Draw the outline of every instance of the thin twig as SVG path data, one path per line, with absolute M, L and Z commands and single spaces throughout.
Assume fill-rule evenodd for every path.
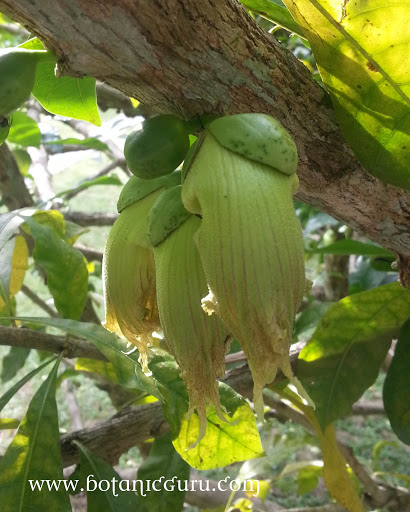
M 73 246 L 77 249 L 85 256 L 88 261 L 100 261 L 101 263 L 103 256 L 103 252 L 100 251 L 94 248 L 90 247 L 77 243 Z
M 118 167 L 122 169 L 126 163 L 124 158 L 114 160 L 108 164 L 97 173 L 94 175 L 86 179 L 81 181 L 80 184 L 95 180 L 100 177 L 104 176 L 114 169 Z M 66 200 L 72 199 L 74 197 L 85 189 L 80 188 L 76 188 L 69 192 L 64 196 Z
M 33 303 L 37 305 L 46 312 L 49 316 L 54 317 L 59 317 L 59 314 L 52 308 L 27 286 L 23 284 L 21 290 Z
M 118 216 L 117 214 L 90 213 L 79 211 L 72 211 L 64 214 L 65 219 L 78 224 L 82 226 L 110 226 L 114 223 Z
M 80 357 L 96 359 L 107 362 L 107 358 L 93 345 L 85 341 L 75 338 L 54 335 L 26 328 L 17 328 L 4 326 L 0 326 L 0 345 L 12 346 L 42 350 L 58 354 L 64 351 L 65 358 L 73 358 Z

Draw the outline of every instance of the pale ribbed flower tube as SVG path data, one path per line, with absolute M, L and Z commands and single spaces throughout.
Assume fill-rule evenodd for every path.
M 148 214 L 159 195 L 168 187 L 173 186 L 180 182 L 180 172 L 175 172 L 170 175 L 151 180 L 143 180 L 133 176 L 123 188 L 118 203 L 119 216 L 110 230 L 104 252 L 102 270 L 105 311 L 104 327 L 129 341 L 140 350 L 140 361 L 144 371 L 148 373 L 147 360 L 147 348 L 153 341 L 152 332 L 161 330 L 156 300 L 154 258 L 151 245 L 147 235 Z
M 308 398 L 301 384 L 294 376 L 290 366 L 289 353 L 293 321 L 305 291 L 305 278 L 302 231 L 294 210 L 292 196 L 298 184 L 294 154 L 289 154 L 294 146 L 289 136 L 284 142 L 280 139 L 281 127 L 275 120 L 272 142 L 270 133 L 264 138 L 248 143 L 246 137 L 255 138 L 253 118 L 249 127 L 245 117 L 250 114 L 227 118 L 231 124 L 223 133 L 227 136 L 223 139 L 234 151 L 220 144 L 209 129 L 187 166 L 182 189 L 182 197 L 185 207 L 191 212 L 201 216 L 202 220 L 195 237 L 210 293 L 202 301 L 203 308 L 210 314 L 214 312 L 220 316 L 234 338 L 238 339 L 248 360 L 254 382 L 254 405 L 259 417 L 263 417 L 262 387 L 274 380 L 278 369 L 298 388 L 299 393 Z M 283 154 L 270 156 L 271 147 L 266 151 L 265 145 L 270 142 Z M 284 163 L 286 175 L 271 164 Z M 233 122 L 235 117 L 240 119 L 237 134 Z M 267 116 L 262 116 L 262 132 L 266 123 Z
M 166 191 L 163 195 L 164 201 L 160 204 L 160 197 L 150 216 L 161 215 L 175 223 L 169 232 L 170 221 L 166 220 L 163 224 L 169 233 L 159 243 L 152 237 L 156 269 L 157 297 L 161 323 L 167 348 L 174 357 L 181 370 L 181 376 L 186 386 L 189 399 L 188 419 L 195 409 L 200 419 L 199 435 L 196 444 L 202 439 L 206 432 L 206 414 L 209 406 L 214 406 L 218 417 L 223 421 L 227 421 L 221 410 L 217 379 L 223 377 L 225 372 L 225 355 L 229 345 L 228 333 L 222 321 L 216 316 L 208 316 L 201 307 L 201 299 L 207 292 L 207 284 L 193 236 L 201 224 L 200 219 L 184 210 L 186 215 L 175 222 L 174 207 L 168 208 L 170 201 L 179 200 L 181 209 L 180 187 Z M 157 231 L 151 223 L 151 233 Z

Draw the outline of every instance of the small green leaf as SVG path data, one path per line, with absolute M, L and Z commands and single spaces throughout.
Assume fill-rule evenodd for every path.
M 97 126 L 101 126 L 101 120 L 98 111 L 96 99 L 96 79 L 89 77 L 80 78 L 66 77 L 57 78 L 54 73 L 54 64 L 49 62 L 40 62 L 37 67 L 36 78 L 35 84 L 32 93 L 39 103 L 49 112 L 55 114 L 76 119 L 87 121 Z
M 325 254 L 348 255 L 352 254 L 357 255 L 372 256 L 374 255 L 384 257 L 393 258 L 394 256 L 391 252 L 379 246 L 350 239 L 344 239 L 323 247 L 308 251 L 310 253 Z
M 298 473 L 297 480 L 298 488 L 297 492 L 299 496 L 313 491 L 317 487 L 319 480 L 319 478 L 322 474 L 322 466 L 314 465 L 307 465 L 301 469 Z
M 52 510 L 58 512 L 70 512 L 71 510 L 68 494 L 61 487 L 59 491 L 32 489 L 30 485 L 35 480 L 41 479 L 58 480 L 63 479 L 57 409 L 55 398 L 57 372 L 61 357 L 56 363 L 47 378 L 35 394 L 12 442 L 0 462 L 0 502 L 7 505 L 7 509 L 11 511 L 34 510 Z
M 30 166 L 32 162 L 31 158 L 27 151 L 19 148 L 17 148 L 13 150 L 13 155 L 16 161 L 19 168 L 20 172 L 24 177 L 28 177 L 28 173 Z
M 51 61 L 38 62 L 35 83 L 32 93 L 42 106 L 48 111 L 55 114 L 81 120 L 87 121 L 95 125 L 100 126 L 101 122 L 97 107 L 96 94 L 96 79 L 89 77 L 79 78 L 67 77 L 57 78 L 55 75 L 55 63 Z M 19 46 L 28 49 L 44 49 L 40 39 L 34 38 Z
M 305 38 L 302 28 L 296 23 L 287 9 L 270 0 L 240 0 L 240 1 L 244 7 L 282 27 L 290 32 L 295 34 L 302 38 Z
M 101 151 L 105 151 L 109 150 L 108 145 L 95 138 L 86 138 L 82 139 L 74 138 L 68 138 L 64 139 L 60 139 L 49 141 L 42 142 L 46 145 L 70 145 L 83 146 L 88 149 L 95 149 Z
M 25 113 L 16 111 L 12 117 L 12 121 L 7 141 L 25 147 L 30 146 L 39 147 L 41 142 L 41 133 L 37 123 Z
M 11 388 L 4 393 L 0 398 L 0 413 L 2 410 L 16 393 L 21 389 L 26 382 L 27 382 L 45 367 L 56 359 L 53 358 L 46 361 L 42 364 L 30 372 L 26 375 Z
M 410 403 L 409 399 L 410 393 L 410 377 L 409 373 L 410 361 L 410 318 L 404 325 L 400 332 L 393 357 L 386 376 L 383 389 L 383 397 L 384 407 L 392 428 L 400 440 L 405 444 L 410 445 Z
M 162 492 L 152 492 L 147 493 L 146 497 L 140 497 L 143 506 L 150 512 L 178 512 L 182 510 L 184 502 L 185 492 L 178 490 L 178 481 L 189 480 L 190 471 L 190 467 L 180 456 L 176 451 L 172 443 L 172 435 L 168 433 L 161 437 L 154 440 L 150 453 L 139 468 L 137 478 L 144 482 L 148 480 L 152 482 L 159 480 L 158 487 Z M 168 485 L 169 489 L 164 489 L 163 485 L 166 480 L 172 481 Z
M 3 357 L 2 364 L 2 370 L 1 374 L 0 379 L 3 384 L 14 378 L 16 374 L 24 365 L 30 352 L 30 349 L 20 347 L 16 347 L 12 346 L 7 354 Z
M 88 232 L 89 232 L 89 228 L 84 227 L 77 224 L 73 222 L 66 220 L 65 221 L 65 240 L 71 245 L 72 245 L 77 241 L 80 236 Z
M 30 218 L 25 218 L 35 242 L 35 247 L 33 253 L 34 260 L 44 268 L 47 274 L 47 284 L 53 296 L 55 305 L 57 309 L 63 316 L 76 319 L 80 317 L 86 301 L 88 289 L 88 270 L 83 256 L 79 251 L 57 236 L 53 229 L 46 225 L 39 224 L 34 220 Z
M 300 354 L 298 364 L 297 375 L 303 382 L 316 407 L 315 413 L 322 428 L 337 418 L 349 413 L 352 405 L 375 380 L 394 336 L 398 334 L 401 326 L 410 314 L 410 291 L 401 287 L 398 283 L 392 283 L 345 298 L 332 306 L 322 318 L 312 337 Z
M 80 455 L 80 467 L 81 477 L 85 480 L 88 476 L 87 508 L 87 512 L 129 512 L 138 510 L 138 500 L 136 495 L 130 490 L 121 490 L 118 484 L 122 479 L 109 464 L 89 450 L 77 441 L 73 443 L 78 447 Z

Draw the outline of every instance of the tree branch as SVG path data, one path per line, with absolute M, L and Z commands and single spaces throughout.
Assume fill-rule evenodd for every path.
M 34 205 L 33 200 L 24 182 L 24 178 L 20 172 L 16 161 L 7 144 L 5 143 L 0 146 L 0 190 L 2 200 L 9 210 L 13 210 L 26 207 L 30 207 Z
M 103 258 L 103 253 L 95 248 L 89 247 L 79 243 L 77 243 L 73 246 L 77 249 L 85 256 L 88 261 L 99 261 L 101 262 Z
M 328 95 L 312 77 L 308 69 L 270 35 L 260 29 L 235 0 L 209 0 L 203 3 L 192 0 L 142 0 L 138 2 L 99 0 L 73 0 L 63 10 L 59 3 L 44 3 L 40 0 L 0 0 L 0 10 L 21 23 L 36 34 L 60 56 L 60 72 L 77 76 L 90 75 L 154 108 L 158 112 L 174 113 L 185 119 L 203 113 L 228 114 L 243 112 L 262 112 L 275 116 L 290 132 L 296 141 L 300 157 L 299 173 L 300 185 L 298 196 L 302 201 L 317 207 L 349 225 L 357 231 L 403 256 L 410 255 L 409 219 L 410 215 L 410 193 L 378 181 L 363 170 L 344 139 L 336 123 Z
M 70 211 L 64 214 L 65 219 L 78 224 L 82 226 L 111 226 L 115 221 L 118 216 L 117 214 L 111 214 L 91 213 L 76 211 Z
M 33 303 L 37 305 L 46 312 L 49 316 L 54 317 L 59 317 L 59 314 L 52 308 L 27 286 L 23 284 L 21 288 L 22 293 L 24 293 Z
M 93 345 L 85 341 L 76 338 L 51 335 L 43 332 L 25 328 L 19 328 L 0 326 L 0 345 L 4 345 L 42 350 L 58 354 L 64 351 L 65 358 L 74 358 L 78 357 L 95 359 L 103 361 L 107 361 L 106 357 Z

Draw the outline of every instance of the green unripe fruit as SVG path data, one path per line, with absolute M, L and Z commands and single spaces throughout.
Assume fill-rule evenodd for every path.
M 0 116 L 5 117 L 21 106 L 29 98 L 34 85 L 37 64 L 38 60 L 39 52 L 12 48 L 14 49 L 0 50 Z
M 162 115 L 146 120 L 143 124 L 142 131 L 133 132 L 127 137 L 124 148 L 124 154 L 129 169 L 136 176 L 143 179 L 151 179 L 171 173 L 184 159 L 190 145 L 189 138 L 184 122 L 172 115 Z

